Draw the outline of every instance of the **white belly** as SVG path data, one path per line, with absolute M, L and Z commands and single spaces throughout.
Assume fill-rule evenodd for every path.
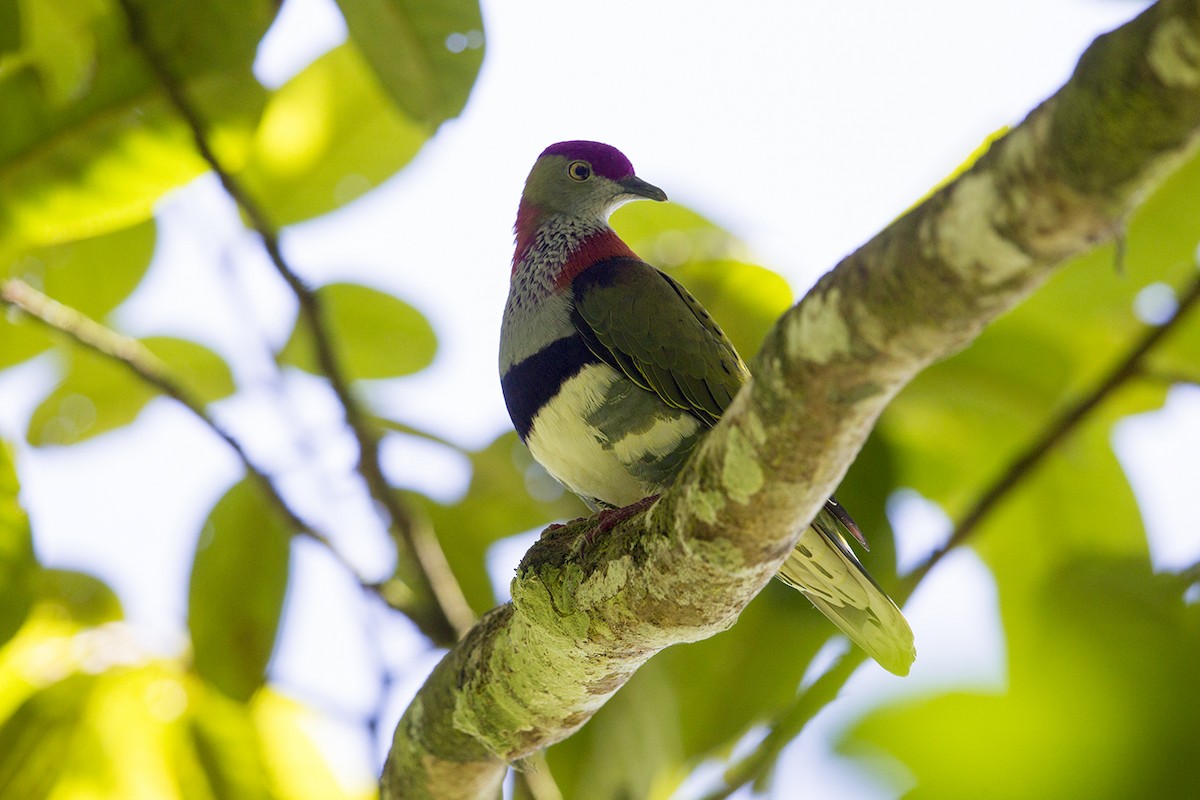
M 535 415 L 526 444 L 536 460 L 573 493 L 614 506 L 624 506 L 662 490 L 681 461 L 680 447 L 690 448 L 701 425 L 690 413 L 666 406 L 651 393 L 633 386 L 624 376 L 607 365 L 589 365 L 563 384 L 558 394 Z

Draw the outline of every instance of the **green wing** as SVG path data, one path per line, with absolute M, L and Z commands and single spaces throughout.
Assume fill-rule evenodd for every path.
M 591 352 L 643 388 L 653 392 L 669 405 L 689 411 L 707 425 L 714 425 L 750 374 L 731 343 L 705 309 L 683 286 L 657 269 L 637 259 L 621 258 L 604 262 L 603 267 L 586 270 L 573 281 L 576 324 Z

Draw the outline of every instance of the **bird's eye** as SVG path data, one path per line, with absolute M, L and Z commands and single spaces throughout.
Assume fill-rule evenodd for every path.
M 574 180 L 582 182 L 587 180 L 591 176 L 592 172 L 590 165 L 586 162 L 581 160 L 577 160 L 570 163 L 567 168 L 569 176 Z

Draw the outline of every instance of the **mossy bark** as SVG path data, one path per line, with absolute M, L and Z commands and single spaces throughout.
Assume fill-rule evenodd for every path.
M 507 764 L 570 735 L 649 657 L 670 644 L 702 639 L 728 627 L 779 567 L 801 530 L 836 487 L 886 403 L 925 366 L 966 346 L 986 324 L 1033 292 L 1059 264 L 1117 235 L 1127 214 L 1155 183 L 1193 151 L 1200 122 L 1200 0 L 1162 0 L 1123 28 L 1099 38 L 1085 53 L 1070 81 L 963 173 L 839 264 L 777 323 L 752 368 L 755 376 L 696 452 L 671 490 L 652 506 L 592 540 L 587 535 L 594 522 L 579 522 L 547 533 L 525 558 L 513 583 L 513 602 L 490 613 L 438 666 L 401 720 L 383 777 L 383 798 L 495 798 Z

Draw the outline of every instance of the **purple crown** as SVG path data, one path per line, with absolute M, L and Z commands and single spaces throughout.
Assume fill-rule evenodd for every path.
M 573 160 L 577 159 L 589 162 L 596 173 L 615 182 L 635 174 L 632 164 L 619 150 L 606 144 L 583 140 L 573 140 L 554 144 L 545 149 L 540 156 L 557 155 Z

